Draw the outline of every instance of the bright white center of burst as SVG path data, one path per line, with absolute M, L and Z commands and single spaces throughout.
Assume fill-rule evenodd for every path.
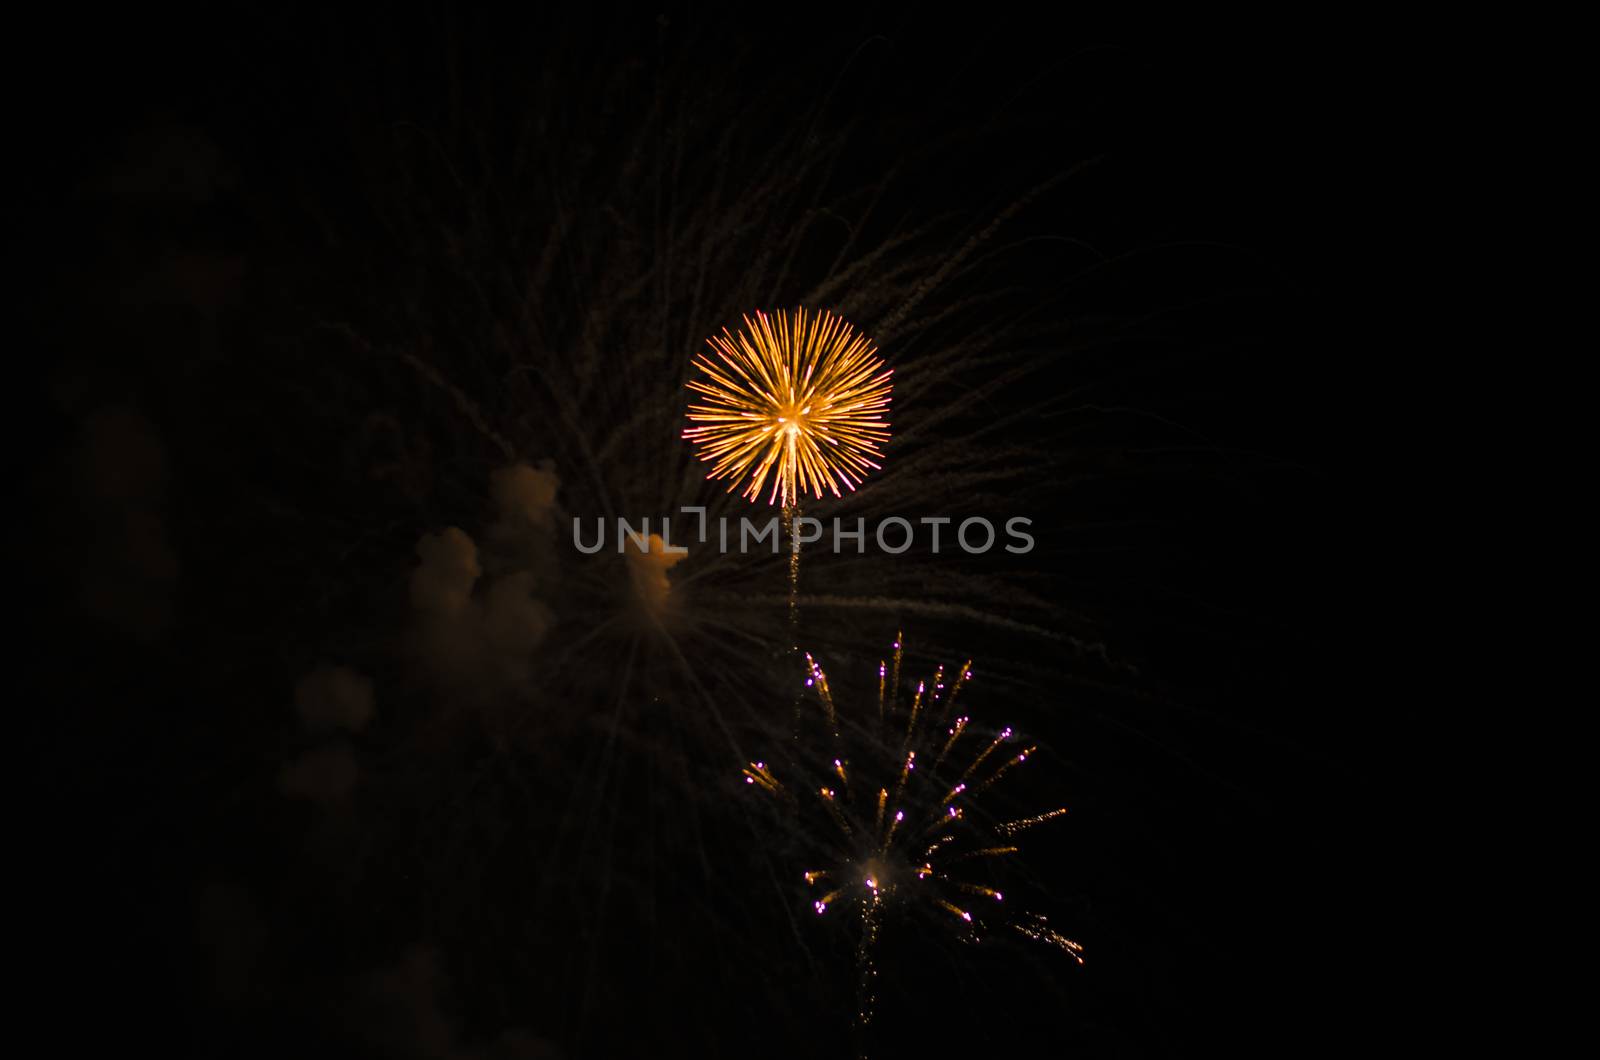
M 788 405 L 779 410 L 780 414 L 775 418 L 779 431 L 794 437 L 807 430 L 806 417 L 811 411 L 811 406 L 799 407 L 795 405 Z

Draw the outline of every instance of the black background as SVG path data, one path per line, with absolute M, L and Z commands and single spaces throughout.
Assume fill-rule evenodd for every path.
M 415 995 L 357 1017 L 335 974 L 396 965 L 417 940 L 403 923 L 307 892 L 297 862 L 322 859 L 301 818 L 260 810 L 229 774 L 243 747 L 269 760 L 284 743 L 295 662 L 271 647 L 321 585 L 281 585 L 275 599 L 241 600 L 215 574 L 230 556 L 269 552 L 238 500 L 300 474 L 295 406 L 263 408 L 280 434 L 215 431 L 205 401 L 257 376 L 192 350 L 256 347 L 281 271 L 316 256 L 320 235 L 277 224 L 361 195 L 367 173 L 341 135 L 371 119 L 359 99 L 388 99 L 392 114 L 428 113 L 460 77 L 513 112 L 532 75 L 574 91 L 536 104 L 582 128 L 598 110 L 591 73 L 686 51 L 774 95 L 773 123 L 795 121 L 826 90 L 860 127 L 840 182 L 865 181 L 899 160 L 938 161 L 895 192 L 906 215 L 990 216 L 1039 178 L 1093 157 L 1085 174 L 1036 201 L 1014 224 L 1017 235 L 1067 235 L 1119 264 L 1078 284 L 1050 310 L 1067 319 L 1134 322 L 1108 359 L 1062 364 L 1061 387 L 1086 370 L 1115 380 L 1103 393 L 1180 426 L 1203 455 L 1076 492 L 1040 519 L 1104 513 L 1104 538 L 1087 538 L 1088 569 L 1072 573 L 1112 652 L 1138 663 L 1140 677 L 1051 733 L 1074 748 L 1077 830 L 1035 868 L 1071 878 L 1093 941 L 1086 968 L 1020 972 L 976 956 L 988 986 L 948 999 L 915 954 L 885 966 L 911 983 L 930 976 L 928 1004 L 885 1013 L 897 1034 L 878 1050 L 1024 1045 L 1089 1055 L 1316 1054 L 1359 1034 L 1377 1007 L 1370 907 L 1387 874 L 1369 849 L 1377 832 L 1369 748 L 1389 726 L 1380 690 L 1357 686 L 1373 647 L 1359 543 L 1370 530 L 1353 474 L 1373 428 L 1371 364 L 1390 340 L 1370 320 L 1379 295 L 1374 224 L 1388 144 L 1374 47 L 1320 25 L 1123 30 L 995 15 L 960 21 L 880 10 L 759 25 L 704 13 L 552 15 L 513 21 L 390 13 L 371 19 L 262 11 L 44 30 L 16 106 L 27 150 L 19 202 L 40 385 L 26 400 L 41 418 L 24 493 L 43 533 L 25 573 L 42 638 L 38 690 L 23 697 L 36 802 L 12 843 L 32 894 L 20 908 L 47 1033 L 68 1049 L 100 1040 L 200 1055 L 440 1055 L 415 1026 Z M 653 982 L 643 975 L 571 988 L 487 1013 L 458 975 L 440 1004 L 458 1052 L 522 1025 L 562 1055 L 840 1055 L 845 1046 L 836 995 L 807 983 L 730 995 L 724 980 Z M 85 617 L 70 586 L 108 532 L 68 485 L 86 408 L 131 401 L 163 437 L 171 471 L 167 524 L 183 565 L 165 633 L 144 639 Z M 183 128 L 221 157 L 228 190 L 199 205 L 120 205 L 150 128 Z M 263 906 L 249 1004 L 220 1004 L 197 890 L 219 867 Z M 198 279 L 151 310 L 139 284 L 178 248 L 194 254 Z M 678 967 L 707 968 L 746 959 L 714 935 Z M 492 966 L 497 943 L 422 938 L 436 952 L 475 947 Z M 998 267 L 1001 280 L 1039 267 L 1025 249 Z M 163 347 L 165 336 L 215 328 L 216 338 Z M 319 499 L 335 515 L 348 501 L 330 488 Z M 209 303 L 208 274 L 232 294 Z M 187 450 L 224 435 L 231 450 Z M 352 303 L 382 295 L 351 283 Z M 358 926 L 325 934 L 323 917 Z M 182 164 L 149 179 L 182 180 Z

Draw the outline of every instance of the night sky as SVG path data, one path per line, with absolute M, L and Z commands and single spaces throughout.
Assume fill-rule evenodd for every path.
M 30 680 L 12 705 L 24 724 L 22 826 L 11 842 L 31 1003 L 57 1053 L 115 1046 L 172 1055 L 481 1058 L 924 1055 L 1319 1055 L 1358 1037 L 1373 1007 L 1371 906 L 1387 875 L 1362 849 L 1376 832 L 1370 747 L 1386 730 L 1377 695 L 1354 677 L 1373 647 L 1359 580 L 1350 456 L 1372 430 L 1368 277 L 1375 59 L 1314 26 L 1129 33 L 968 12 L 961 23 L 873 8 L 761 24 L 695 12 L 347 17 L 273 7 L 42 32 L 14 97 L 24 330 L 22 499 Z M 994 813 L 1070 812 L 1028 834 L 1005 886 L 1086 948 L 1084 964 L 1012 937 L 965 941 L 926 910 L 897 911 L 878 940 L 878 1012 L 857 1032 L 853 921 L 814 915 L 794 852 L 815 836 L 761 808 L 738 780 L 747 760 L 829 757 L 812 721 L 795 723 L 796 640 L 825 663 L 843 711 L 870 712 L 877 664 L 902 629 L 916 675 L 974 658 L 973 718 L 1017 728 L 1041 753 L 994 794 Z M 755 514 L 702 476 L 682 433 L 689 359 L 743 312 L 832 307 L 877 341 L 897 380 L 887 459 L 856 495 L 806 506 L 815 516 L 1032 518 L 1034 553 L 801 554 L 798 626 L 788 626 L 783 557 L 689 558 L 670 568 L 573 548 L 572 519 L 668 515 L 684 503 Z

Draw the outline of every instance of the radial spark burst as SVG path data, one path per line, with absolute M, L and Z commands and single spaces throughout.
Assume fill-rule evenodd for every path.
M 885 367 L 870 341 L 838 316 L 801 310 L 744 317 L 746 330 L 707 339 L 715 356 L 700 354 L 692 362 L 704 377 L 687 383 L 706 403 L 690 405 L 684 437 L 696 445 L 700 459 L 713 465 L 708 480 L 730 479 L 730 492 L 747 478 L 743 496 L 755 502 L 771 479 L 768 501 L 790 509 L 805 492 L 822 499 L 825 489 L 840 497 L 840 484 L 853 491 L 870 471 L 878 469 L 889 426 L 882 418 L 890 403 L 892 370 Z
M 973 678 L 970 660 L 947 682 L 944 666 L 917 684 L 908 708 L 899 707 L 904 638 L 896 637 L 892 660 L 879 663 L 877 716 L 843 728 L 826 675 L 809 654 L 806 682 L 822 709 L 832 747 L 820 765 L 791 764 L 796 779 L 786 781 L 765 761 L 751 762 L 743 771 L 745 783 L 766 793 L 786 810 L 814 861 L 801 872 L 817 916 L 853 909 L 862 917 L 857 953 L 860 994 L 856 1018 L 860 1028 L 870 1023 L 874 1006 L 875 949 L 882 912 L 889 903 L 905 903 L 926 911 L 929 927 L 948 926 L 964 941 L 979 941 L 988 930 L 1004 930 L 1055 947 L 1082 965 L 1082 946 L 1053 929 L 1042 915 L 1020 911 L 1012 915 L 986 866 L 1019 853 L 1018 834 L 1066 814 L 1065 808 L 1000 822 L 983 810 L 978 797 L 1035 754 L 1036 746 L 1017 746 L 1012 728 L 981 732 L 956 706 L 961 691 Z M 863 752 L 859 764 L 848 757 L 852 747 Z

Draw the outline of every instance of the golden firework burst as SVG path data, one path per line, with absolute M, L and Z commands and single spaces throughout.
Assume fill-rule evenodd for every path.
M 807 491 L 820 499 L 825 488 L 840 497 L 840 484 L 852 491 L 870 471 L 878 469 L 889 426 L 882 418 L 890 403 L 891 375 L 868 338 L 857 334 L 850 324 L 828 312 L 812 313 L 801 309 L 744 317 L 745 330 L 707 339 L 714 355 L 698 354 L 693 363 L 703 376 L 687 386 L 705 398 L 705 403 L 690 405 L 684 437 L 696 445 L 700 459 L 713 464 L 708 480 L 731 479 L 730 492 L 748 476 L 743 496 L 755 502 L 771 479 L 768 503 L 792 508 Z

